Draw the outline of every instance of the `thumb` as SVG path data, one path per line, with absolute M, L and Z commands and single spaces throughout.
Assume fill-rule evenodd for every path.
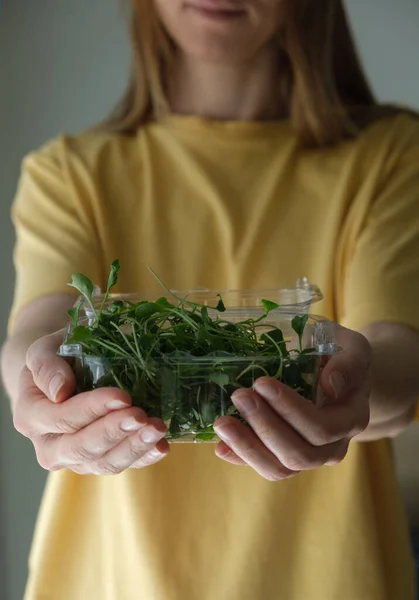
M 76 387 L 75 377 L 71 367 L 67 360 L 58 356 L 57 351 L 63 339 L 63 329 L 53 334 L 41 338 L 30 346 L 27 352 L 26 359 L 26 365 L 32 375 L 35 385 L 53 402 L 60 403 L 68 399 L 75 393 Z
M 343 398 L 347 392 L 362 388 L 368 383 L 372 352 L 369 343 L 365 337 L 359 333 L 340 326 L 337 326 L 337 337 L 338 345 L 343 348 L 343 352 L 331 357 L 322 371 L 320 380 L 321 386 L 329 397 L 337 400 Z

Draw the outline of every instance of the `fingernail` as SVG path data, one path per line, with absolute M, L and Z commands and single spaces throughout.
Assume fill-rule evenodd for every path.
M 122 422 L 120 426 L 121 430 L 128 432 L 135 431 L 139 430 L 139 429 L 144 425 L 137 421 L 136 417 L 131 417 L 126 419 Z
M 147 426 L 140 434 L 140 436 L 143 442 L 148 444 L 159 441 L 162 437 L 162 432 L 158 432 L 155 428 L 151 426 Z
M 243 390 L 239 390 L 232 395 L 232 399 L 235 405 L 244 413 L 250 415 L 256 412 L 258 407 L 256 401 L 254 394 L 252 392 Z
M 119 400 L 111 400 L 107 402 L 106 401 L 105 407 L 111 410 L 119 410 L 125 408 L 129 407 L 128 406 L 127 404 Z
M 65 381 L 64 376 L 58 373 L 53 376 L 53 377 L 50 382 L 49 389 L 50 396 L 51 400 L 55 401 L 56 397 L 63 386 Z
M 335 394 L 336 399 L 340 398 L 344 392 L 346 388 L 346 378 L 338 371 L 333 371 L 329 377 L 330 384 Z
M 232 454 L 233 453 L 229 447 L 225 444 L 224 443 L 221 447 L 219 446 L 216 447 L 215 452 L 216 455 L 221 458 L 224 458 Z

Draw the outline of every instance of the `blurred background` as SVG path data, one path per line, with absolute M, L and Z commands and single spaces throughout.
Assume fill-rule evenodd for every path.
M 98 121 L 109 112 L 127 82 L 129 56 L 123 19 L 116 0 L 5 0 L 0 14 L 0 325 L 0 339 L 5 337 L 8 313 L 12 299 L 14 276 L 12 263 L 13 231 L 9 216 L 10 207 L 16 188 L 22 156 L 63 131 L 76 132 Z M 406 104 L 419 109 L 419 0 L 346 0 L 364 62 L 376 93 L 380 100 Z M 0 597 L 4 600 L 21 600 L 26 578 L 27 558 L 34 525 L 46 475 L 36 462 L 31 443 L 14 432 L 7 398 L 3 394 L 0 404 Z M 413 426 L 395 443 L 400 482 L 412 525 L 419 526 L 419 424 Z

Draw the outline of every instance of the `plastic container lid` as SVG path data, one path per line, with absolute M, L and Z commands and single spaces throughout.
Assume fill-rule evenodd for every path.
M 301 278 L 297 280 L 294 288 L 261 289 L 257 290 L 237 290 L 227 289 L 215 290 L 207 288 L 194 288 L 187 290 L 171 290 L 175 295 L 181 298 L 186 298 L 190 301 L 209 306 L 217 305 L 220 294 L 225 305 L 229 310 L 232 315 L 234 310 L 247 308 L 262 311 L 261 300 L 265 299 L 276 303 L 280 306 L 274 313 L 288 313 L 301 314 L 308 313 L 312 305 L 323 299 L 323 294 L 317 286 L 310 283 L 307 278 Z M 151 292 L 122 294 L 110 294 L 106 306 L 116 300 L 123 300 L 133 302 L 138 302 L 142 300 L 153 301 L 162 296 L 170 297 L 162 289 L 162 293 Z M 100 306 L 103 296 L 100 288 L 95 287 L 94 295 L 96 308 Z M 84 300 L 81 305 L 87 317 L 94 316 L 90 307 Z
M 277 303 L 280 307 L 270 312 L 264 323 L 268 326 L 274 325 L 282 329 L 286 337 L 290 338 L 295 337 L 291 324 L 292 316 L 308 314 L 311 306 L 323 299 L 323 294 L 317 286 L 310 283 L 307 278 L 301 278 L 297 280 L 294 288 L 285 288 L 258 290 L 213 290 L 205 288 L 196 288 L 185 291 L 172 290 L 177 297 L 211 307 L 216 306 L 221 295 L 227 310 L 222 314 L 223 320 L 236 322 L 251 318 L 256 319 L 264 313 L 262 303 L 263 299 Z M 305 336 L 310 335 L 305 347 L 314 347 L 319 354 L 332 354 L 337 351 L 334 324 L 322 317 L 311 314 Z M 120 301 L 136 303 L 142 301 L 154 301 L 163 296 L 173 301 L 169 294 L 153 293 L 110 294 L 105 307 L 116 301 Z M 60 349 L 59 353 L 64 356 L 78 356 L 83 353 L 79 345 L 66 345 L 67 340 L 71 337 L 73 325 L 70 321 L 65 331 L 64 342 Z M 81 297 L 75 303 L 81 302 L 80 308 L 79 325 L 90 325 L 94 323 L 95 317 L 90 305 Z M 95 287 L 94 300 L 95 307 L 99 307 L 103 299 L 103 295 L 99 287 Z M 209 308 L 209 315 L 213 318 L 220 314 L 214 309 Z M 259 332 L 263 334 L 263 327 Z

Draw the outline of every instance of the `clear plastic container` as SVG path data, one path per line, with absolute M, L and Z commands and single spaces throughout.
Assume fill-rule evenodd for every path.
M 220 295 L 226 307 L 232 310 L 236 308 L 241 310 L 247 308 L 261 310 L 261 301 L 265 299 L 277 303 L 280 307 L 277 312 L 299 314 L 308 312 L 313 304 L 323 300 L 323 295 L 320 289 L 315 285 L 311 284 L 307 278 L 301 278 L 296 281 L 295 288 L 284 288 L 257 290 L 232 290 L 228 289 L 214 290 L 206 288 L 195 288 L 187 290 L 171 290 L 176 296 L 183 298 L 187 297 L 189 301 L 210 306 L 216 305 Z M 154 301 L 163 295 L 170 298 L 167 294 L 145 292 L 120 295 L 114 294 L 109 294 L 108 306 L 112 301 L 122 299 L 126 301 L 137 302 L 143 300 Z M 96 287 L 94 295 L 95 299 L 95 306 L 99 307 L 103 297 L 100 288 Z M 89 306 L 83 303 L 83 308 L 87 316 L 92 318 L 93 314 Z
M 162 355 L 147 357 L 146 362 L 142 355 L 120 358 L 103 355 L 95 356 L 86 353 L 81 344 L 69 344 L 75 325 L 70 322 L 66 329 L 64 342 L 59 351 L 60 355 L 71 359 L 75 373 L 79 392 L 105 387 L 119 387 L 130 392 L 135 405 L 144 409 L 149 416 L 162 418 L 168 428 L 167 439 L 174 442 L 212 442 L 218 439 L 213 430 L 214 421 L 222 415 L 232 415 L 244 421 L 231 401 L 231 394 L 240 387 L 250 388 L 257 378 L 265 375 L 278 379 L 311 401 L 316 402 L 319 375 L 329 356 L 337 352 L 334 324 L 323 318 L 308 314 L 311 304 L 323 298 L 320 291 L 305 280 L 299 280 L 295 288 L 284 290 L 244 291 L 220 291 L 227 310 L 220 315 L 215 309 L 208 308 L 209 317 L 233 324 L 240 323 L 249 319 L 256 320 L 264 314 L 262 299 L 278 303 L 280 307 L 272 310 L 257 328 L 257 336 L 267 344 L 272 342 L 263 335 L 279 328 L 285 341 L 273 355 L 262 350 L 258 354 L 240 355 L 224 351 L 213 352 L 209 355 L 197 356 L 175 350 Z M 176 296 L 210 307 L 217 305 L 219 292 L 208 290 L 192 290 L 188 292 L 176 292 Z M 111 302 L 136 303 L 142 300 L 155 301 L 162 295 L 151 294 L 111 296 L 104 306 L 110 306 Z M 93 326 L 95 321 L 94 312 L 83 302 L 78 324 Z M 307 321 L 301 339 L 293 327 L 293 318 L 306 315 Z M 102 298 L 98 292 L 94 305 L 99 306 Z M 131 336 L 128 327 L 123 335 Z M 167 293 L 166 298 L 173 301 Z

